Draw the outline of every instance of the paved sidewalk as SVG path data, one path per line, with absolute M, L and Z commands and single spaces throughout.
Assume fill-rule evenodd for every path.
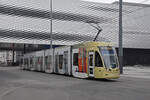
M 150 79 L 150 66 L 143 66 L 137 65 L 135 66 L 126 66 L 122 69 L 124 69 L 124 73 L 120 76 L 130 77 L 141 78 Z
M 18 66 L 14 66 L 4 67 L 0 66 L 0 70 L 13 70 L 20 69 L 20 67 Z

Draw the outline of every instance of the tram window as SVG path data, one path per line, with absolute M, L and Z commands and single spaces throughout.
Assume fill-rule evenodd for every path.
M 20 64 L 23 64 L 23 59 L 21 59 Z
M 27 66 L 28 64 L 28 58 L 26 60 L 27 62 Z
M 38 64 L 41 65 L 42 65 L 42 57 L 38 57 Z
M 25 57 L 24 62 L 25 66 L 27 64 L 26 59 Z
M 37 57 L 35 57 L 35 64 L 37 64 Z
M 59 55 L 59 68 L 62 69 L 63 65 L 63 55 Z
M 45 56 L 45 64 L 47 70 L 48 64 L 48 56 Z
M 50 65 L 51 59 L 50 61 L 50 56 L 45 56 L 45 63 L 46 69 L 50 69 Z
M 34 63 L 33 62 L 33 58 L 30 58 L 30 64 Z
M 66 66 L 68 59 L 68 51 L 65 51 L 64 54 L 64 63 Z
M 25 64 L 25 59 L 23 57 L 22 62 L 22 64 L 26 65 Z
M 25 59 L 26 62 L 26 66 L 28 63 L 28 59 L 26 57 L 26 61 Z
M 29 64 L 28 57 L 27 59 L 27 66 Z
M 51 55 L 49 56 L 48 57 L 48 65 L 52 66 L 51 65 L 51 61 L 52 63 L 51 59 Z
M 29 64 L 28 57 L 26 60 L 26 64 L 28 67 Z
M 95 55 L 95 66 L 98 67 L 103 67 L 102 61 L 100 56 L 98 52 L 96 50 Z
M 73 64 L 74 66 L 78 66 L 78 53 L 74 53 L 73 58 Z
M 41 57 L 40 62 L 41 62 L 41 66 L 43 66 L 43 57 Z
M 93 55 L 89 55 L 89 65 L 92 66 L 93 66 Z
M 58 66 L 58 55 L 55 55 L 55 65 L 57 69 Z
M 38 59 L 37 62 L 38 60 L 38 64 L 40 64 L 40 57 L 36 58 Z

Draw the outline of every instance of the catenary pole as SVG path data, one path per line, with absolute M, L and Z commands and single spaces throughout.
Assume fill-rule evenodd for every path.
M 123 33 L 122 35 L 123 30 L 122 27 L 123 29 L 122 24 L 122 2 L 124 1 L 120 0 L 119 1 L 119 57 L 120 69 L 120 73 L 123 74 L 123 45 L 122 47 L 123 43 L 122 44 L 123 40 L 123 35 L 122 37 Z
M 50 0 L 50 49 L 52 50 L 53 47 L 52 46 L 53 39 L 52 34 L 53 34 L 52 31 L 52 19 L 53 21 L 52 17 L 53 19 L 52 9 L 53 11 L 52 6 L 52 0 Z M 53 51 L 52 53 L 49 55 L 53 55 Z M 53 61 L 51 58 L 51 64 Z M 52 67 L 51 65 L 49 66 Z
M 53 40 L 52 35 L 52 19 L 53 21 L 52 16 L 53 18 L 52 11 L 52 0 L 50 0 L 50 49 L 52 49 L 52 40 L 53 42 L 52 38 Z

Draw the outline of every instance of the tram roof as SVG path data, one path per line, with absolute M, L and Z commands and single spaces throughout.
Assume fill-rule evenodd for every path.
M 73 45 L 74 48 L 79 47 L 94 47 L 97 46 L 95 47 L 100 46 L 112 46 L 114 45 L 110 42 L 106 42 L 94 41 L 89 41 L 87 42 L 86 42 L 78 44 Z

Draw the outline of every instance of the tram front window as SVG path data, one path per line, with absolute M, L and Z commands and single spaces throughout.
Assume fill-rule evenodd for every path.
M 99 47 L 101 53 L 104 60 L 104 61 L 106 68 L 114 68 L 118 67 L 117 56 L 116 55 L 115 48 L 108 46 L 104 46 L 106 47 Z

